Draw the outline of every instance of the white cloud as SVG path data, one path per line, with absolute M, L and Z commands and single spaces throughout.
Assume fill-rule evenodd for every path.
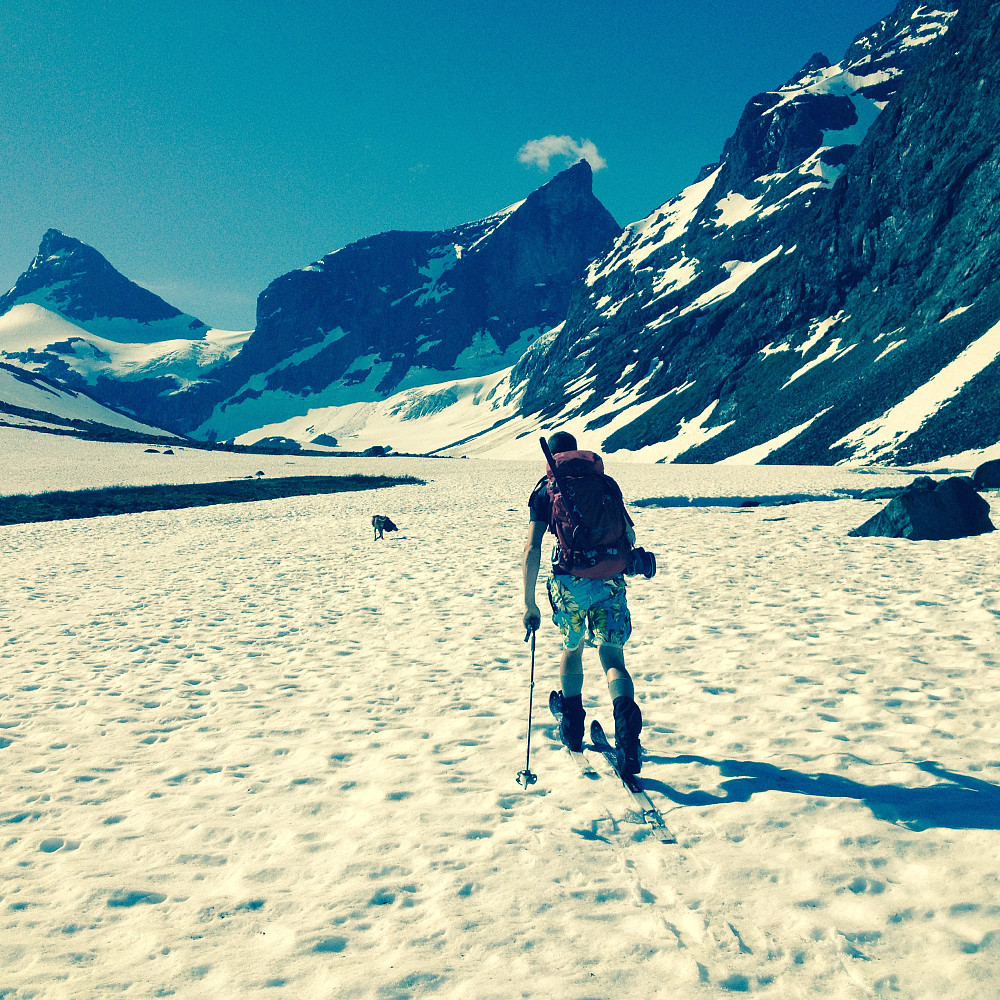
M 543 171 L 548 171 L 552 157 L 564 157 L 574 162 L 585 158 L 595 172 L 607 166 L 605 159 L 601 156 L 595 144 L 588 139 L 578 141 L 569 136 L 550 135 L 539 139 L 531 140 L 523 145 L 518 152 L 519 161 L 526 164 L 533 164 Z

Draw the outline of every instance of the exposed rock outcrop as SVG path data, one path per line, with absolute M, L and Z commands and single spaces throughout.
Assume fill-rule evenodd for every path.
M 1000 488 L 1000 460 L 992 460 L 981 464 L 975 471 L 973 475 L 973 482 L 977 490 L 992 489 Z
M 751 100 L 719 164 L 649 218 L 628 227 L 609 253 L 594 262 L 571 304 L 566 324 L 545 350 L 528 354 L 514 374 L 525 385 L 522 412 L 604 433 L 602 450 L 644 450 L 647 457 L 686 462 L 738 461 L 826 464 L 849 459 L 911 464 L 995 442 L 1000 380 L 996 343 L 1000 337 L 1000 201 L 1000 7 L 982 0 L 930 5 L 907 2 L 856 41 L 836 66 L 814 57 L 788 85 Z
M 532 193 L 522 202 L 485 219 L 441 232 L 388 232 L 352 244 L 273 281 L 259 296 L 257 326 L 238 358 L 217 373 L 218 384 L 195 395 L 201 420 L 223 438 L 273 419 L 298 414 L 311 405 L 382 399 L 395 390 L 461 376 L 492 373 L 513 364 L 537 335 L 564 319 L 571 291 L 587 264 L 622 231 L 592 191 L 592 171 L 587 161 L 580 161 Z M 215 408 L 210 415 L 203 409 L 206 400 Z
M 953 477 L 938 483 L 928 477 L 920 477 L 901 492 L 877 514 L 848 534 L 853 537 L 876 536 L 903 538 L 914 540 L 945 540 L 977 535 L 995 530 L 990 518 L 990 505 L 978 494 L 970 478 Z

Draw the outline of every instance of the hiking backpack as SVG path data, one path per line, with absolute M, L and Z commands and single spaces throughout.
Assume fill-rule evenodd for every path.
M 626 512 L 621 492 L 616 482 L 604 473 L 601 457 L 590 451 L 568 451 L 553 457 L 544 438 L 540 441 L 547 460 L 546 488 L 551 504 L 549 528 L 557 536 L 558 556 L 553 559 L 555 572 L 596 579 L 609 579 L 623 572 L 628 562 L 632 547 L 630 535 L 631 520 Z

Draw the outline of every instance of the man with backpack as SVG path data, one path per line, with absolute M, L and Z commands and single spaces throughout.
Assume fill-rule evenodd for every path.
M 578 449 L 574 436 L 562 430 L 541 443 L 547 459 L 546 475 L 538 481 L 529 499 L 530 525 L 523 556 L 524 626 L 531 631 L 540 627 L 541 615 L 534 596 L 541 560 L 541 543 L 548 530 L 556 536 L 551 573 L 547 586 L 554 621 L 564 636 L 560 667 L 563 712 L 560 724 L 561 741 L 572 751 L 582 750 L 585 714 L 582 701 L 584 643 L 596 644 L 613 703 L 618 763 L 623 773 L 637 774 L 641 767 L 639 737 L 642 725 L 641 713 L 635 701 L 633 683 L 624 663 L 623 648 L 631 633 L 631 621 L 626 599 L 625 569 L 630 563 L 634 533 L 618 485 L 604 473 L 600 455 Z

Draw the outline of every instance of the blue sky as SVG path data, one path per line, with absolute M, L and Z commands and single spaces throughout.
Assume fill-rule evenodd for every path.
M 590 142 L 607 165 L 595 174 L 594 191 L 622 225 L 643 217 L 692 181 L 701 165 L 716 160 L 749 97 L 785 82 L 818 50 L 838 62 L 854 36 L 894 9 L 893 0 L 523 0 L 387 3 L 380 0 L 134 0 L 5 0 L 0 11 L 0 128 L 6 155 L 0 158 L 0 286 L 9 287 L 30 262 L 46 229 L 54 227 L 91 244 L 129 277 L 214 326 L 252 329 L 256 296 L 274 278 L 364 236 L 391 229 L 439 229 L 478 219 L 522 198 L 572 160 L 554 156 L 546 170 L 517 156 L 526 144 L 554 135 Z

